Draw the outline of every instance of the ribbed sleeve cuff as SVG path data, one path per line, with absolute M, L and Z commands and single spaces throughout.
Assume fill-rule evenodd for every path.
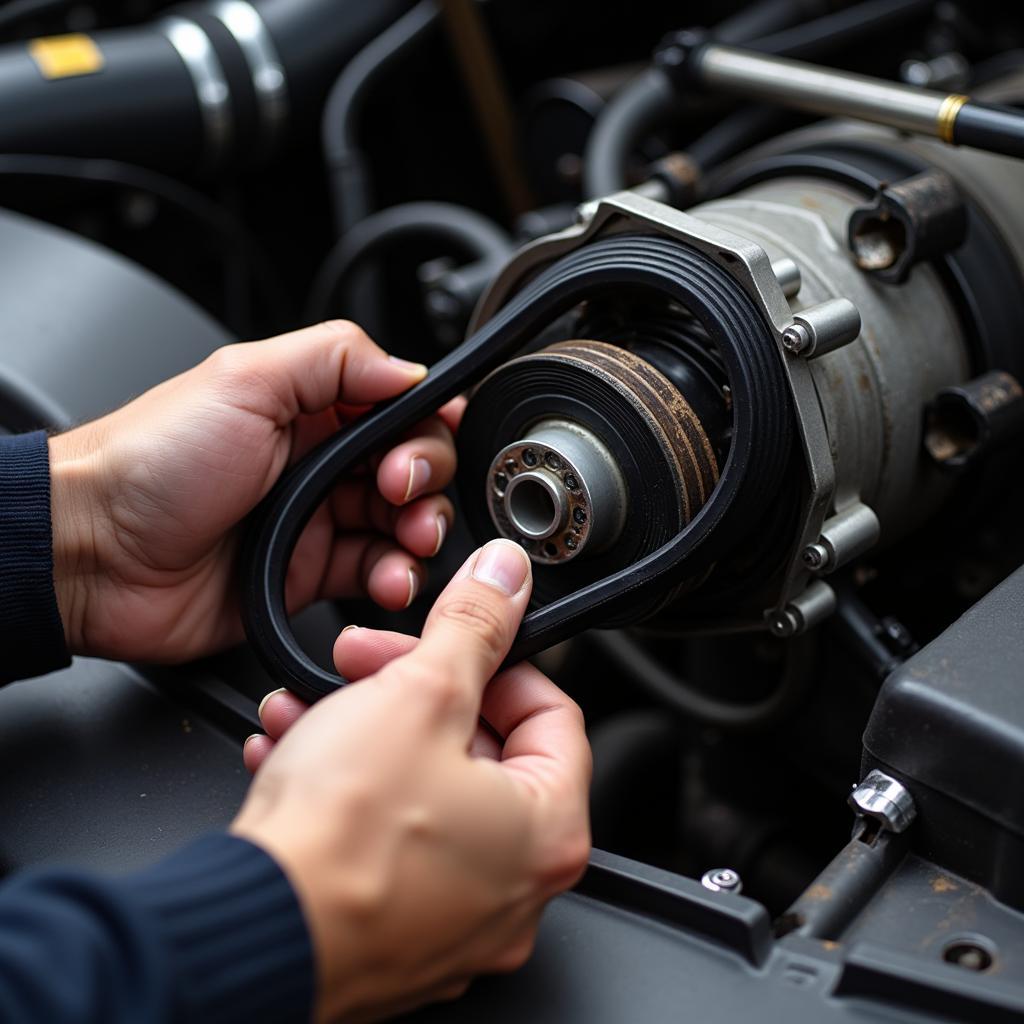
M 54 590 L 49 455 L 46 433 L 40 432 L 0 438 L 0 683 L 42 674 L 68 666 L 70 659 Z
M 135 905 L 150 916 L 163 937 L 176 1004 L 173 1020 L 223 1024 L 262 1022 L 299 1022 L 311 1019 L 314 987 L 313 950 L 296 894 L 280 868 L 268 854 L 246 840 L 226 834 L 213 834 L 198 840 L 155 866 L 123 882 Z

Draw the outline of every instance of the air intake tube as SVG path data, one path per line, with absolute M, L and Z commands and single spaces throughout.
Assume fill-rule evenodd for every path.
M 174 172 L 208 172 L 276 152 L 296 128 L 314 122 L 331 81 L 348 59 L 407 6 L 399 0 L 274 0 L 207 0 L 171 8 L 144 26 L 25 41 L 0 48 L 0 151 L 40 153 L 120 159 Z

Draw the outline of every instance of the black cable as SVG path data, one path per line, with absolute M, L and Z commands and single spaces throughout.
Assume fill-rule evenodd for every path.
M 661 70 L 652 68 L 630 83 L 604 108 L 593 129 L 584 156 L 584 192 L 589 199 L 627 188 L 626 171 L 628 159 L 643 137 L 659 126 L 670 122 L 680 103 L 678 93 Z M 883 30 L 889 30 L 928 11 L 935 0 L 865 0 L 865 2 L 746 43 L 747 49 L 778 55 L 821 58 Z M 717 157 L 721 143 L 728 141 L 729 145 L 722 150 L 729 157 L 758 139 L 759 118 L 741 110 L 712 129 L 712 141 L 696 140 L 691 147 L 705 152 L 705 160 L 696 160 L 701 167 L 713 166 L 711 159 Z M 726 22 L 712 31 L 712 39 L 725 43 L 743 42 Z M 741 138 L 742 127 L 750 125 L 755 131 L 748 141 Z M 790 24 L 800 16 L 795 2 L 789 9 Z M 781 19 L 787 6 L 779 4 L 776 15 Z
M 630 157 L 642 139 L 671 120 L 679 104 L 679 98 L 670 80 L 659 69 L 648 69 L 626 85 L 610 100 L 596 120 L 586 144 L 583 163 L 584 173 L 583 191 L 586 198 L 595 198 L 619 191 L 628 186 L 626 172 Z
M 688 146 L 686 151 L 691 160 L 702 170 L 715 167 L 754 144 L 777 134 L 792 117 L 791 112 L 775 107 L 760 105 L 751 105 L 742 107 L 720 121 Z
M 414 202 L 385 209 L 358 222 L 335 244 L 315 278 L 307 305 L 307 320 L 312 321 L 323 319 L 332 314 L 335 297 L 348 280 L 351 273 L 363 260 L 397 244 L 403 244 L 414 238 L 433 238 L 443 245 L 451 246 L 471 260 L 492 260 L 496 271 L 508 258 L 512 250 L 511 240 L 503 229 L 481 214 L 469 208 L 441 202 Z
M 358 137 L 358 120 L 372 87 L 437 23 L 439 12 L 434 0 L 422 0 L 372 41 L 348 63 L 331 88 L 323 112 L 321 127 L 322 142 L 327 168 L 336 234 L 340 238 L 347 229 L 369 214 L 372 208 L 369 171 Z
M 626 170 L 630 156 L 644 137 L 657 128 L 668 123 L 679 107 L 679 97 L 673 84 L 660 70 L 651 68 L 645 71 L 611 99 L 598 117 L 588 139 L 584 155 L 584 195 L 588 198 L 603 196 L 627 187 Z M 785 27 L 808 13 L 798 0 L 762 0 L 715 26 L 714 36 L 717 41 L 732 43 L 745 42 L 755 35 Z
M 64 180 L 137 190 L 154 196 L 187 215 L 224 241 L 224 257 L 245 266 L 252 280 L 257 283 L 269 305 L 277 326 L 283 325 L 285 317 L 285 303 L 276 277 L 268 261 L 255 246 L 252 239 L 241 223 L 208 197 L 182 183 L 151 170 L 111 160 L 30 154 L 0 154 L 0 176 Z
M 868 0 L 856 5 L 753 41 L 747 47 L 760 53 L 806 60 L 820 59 L 860 42 L 876 34 L 892 30 L 928 12 L 934 5 L 935 0 Z
M 631 679 L 640 685 L 654 698 L 684 717 L 727 730 L 740 732 L 765 729 L 783 719 L 801 704 L 811 677 L 811 652 L 805 638 L 798 638 L 787 645 L 786 660 L 778 687 L 767 697 L 751 703 L 740 703 L 716 698 L 696 690 L 666 668 L 640 644 L 622 631 L 594 631 L 588 635 L 598 648 L 606 655 Z

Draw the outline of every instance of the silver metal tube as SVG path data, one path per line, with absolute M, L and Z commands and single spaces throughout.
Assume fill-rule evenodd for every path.
M 700 51 L 698 74 L 703 85 L 741 96 L 832 116 L 852 117 L 902 130 L 950 140 L 948 133 L 965 98 L 884 81 L 861 75 L 822 68 L 811 64 L 773 56 L 765 56 L 735 48 L 711 44 Z

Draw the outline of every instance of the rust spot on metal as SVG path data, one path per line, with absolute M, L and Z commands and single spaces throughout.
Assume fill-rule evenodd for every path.
M 832 889 L 828 886 L 820 883 L 816 883 L 809 888 L 804 895 L 804 899 L 816 902 L 826 902 L 831 900 L 834 896 Z
M 933 878 L 930 883 L 932 891 L 937 894 L 945 893 L 955 891 L 959 889 L 958 884 L 951 879 L 943 875 L 938 875 Z

